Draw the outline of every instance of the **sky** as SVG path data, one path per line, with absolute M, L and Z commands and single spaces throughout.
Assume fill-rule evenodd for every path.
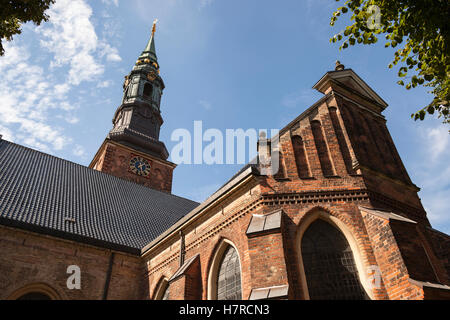
M 372 46 L 357 46 L 341 51 L 338 45 L 329 43 L 330 37 L 342 30 L 349 17 L 344 17 L 334 28 L 329 25 L 331 14 L 341 3 L 335 1 L 319 0 L 248 1 L 224 0 L 57 0 L 48 12 L 51 20 L 40 25 L 29 24 L 23 25 L 23 33 L 5 44 L 6 53 L 0 60 L 0 133 L 5 139 L 84 165 L 89 164 L 111 128 L 113 114 L 121 102 L 123 79 L 130 71 L 148 41 L 153 20 L 157 18 L 156 48 L 162 76 L 166 85 L 161 105 L 164 122 L 160 137 L 170 151 L 178 142 L 171 140 L 171 133 L 180 127 L 193 132 L 194 121 L 202 121 L 204 130 L 215 127 L 223 132 L 227 129 L 281 129 L 321 97 L 312 87 L 326 72 L 334 69 L 335 60 L 339 60 L 358 74 L 390 105 L 384 113 L 393 139 L 413 182 L 422 189 L 419 194 L 434 228 L 450 234 L 450 164 L 450 134 L 441 120 L 431 117 L 422 122 L 414 122 L 409 116 L 432 99 L 424 87 L 408 91 L 396 84 L 397 72 L 387 68 L 393 57 L 393 49 L 385 49 L 382 41 Z M 239 170 L 242 165 L 180 165 L 174 171 L 173 194 L 202 202 Z

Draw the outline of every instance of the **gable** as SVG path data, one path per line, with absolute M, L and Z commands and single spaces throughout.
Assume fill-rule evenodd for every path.
M 361 95 L 375 102 L 384 108 L 385 108 L 389 105 L 363 80 L 351 69 L 342 70 L 328 72 L 312 87 L 320 92 L 325 94 L 332 85 L 333 81 L 344 86 L 354 90 Z

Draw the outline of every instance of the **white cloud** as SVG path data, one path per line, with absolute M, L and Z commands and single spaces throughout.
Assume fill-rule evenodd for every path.
M 58 0 L 48 11 L 50 18 L 49 22 L 36 29 L 43 37 L 40 44 L 54 54 L 54 59 L 51 64 L 52 67 L 60 67 L 67 64 L 70 65 L 69 78 L 67 81 L 75 85 L 81 84 L 79 82 L 92 80 L 97 76 L 103 74 L 104 70 L 103 66 L 95 59 L 94 55 L 99 44 L 99 41 L 93 25 L 90 20 L 92 13 L 91 7 L 82 0 Z
M 118 62 L 122 61 L 122 59 L 119 54 L 117 49 L 104 42 L 103 41 L 100 45 L 102 49 L 101 48 L 100 56 L 102 57 L 106 57 L 106 60 L 110 62 Z
M 212 4 L 214 0 L 200 0 L 200 3 L 199 8 L 202 9 Z
M 448 133 L 448 129 L 443 126 L 430 129 L 427 134 L 430 153 L 431 159 L 435 160 L 439 158 L 442 153 L 448 150 L 450 145 L 450 136 Z
M 2 135 L 2 139 L 3 139 L 7 140 L 12 141 L 14 140 L 14 136 L 11 130 L 1 125 L 0 126 L 0 135 Z
M 421 189 L 419 195 L 426 210 L 432 226 L 441 229 L 450 226 L 450 202 L 447 200 L 450 193 L 450 168 L 449 164 L 450 154 L 450 136 L 445 125 L 439 124 L 437 127 L 428 122 L 426 122 L 417 127 L 417 145 L 416 150 L 418 159 L 413 162 L 413 166 L 411 172 L 414 175 L 413 180 Z M 446 228 L 445 232 L 449 232 L 450 229 Z
M 97 84 L 97 88 L 106 88 L 110 87 L 113 83 L 113 81 L 111 80 L 104 80 L 106 81 L 102 81 Z
M 80 145 L 76 145 L 73 151 L 73 154 L 78 157 L 85 157 L 86 155 L 85 149 L 81 146 Z
M 57 107 L 58 98 L 53 95 L 50 83 L 48 78 L 41 67 L 30 65 L 26 60 L 31 56 L 26 48 L 7 44 L 5 58 L 0 60 L 0 74 L 4 74 L 0 83 L 0 95 L 2 98 L 0 101 L 0 124 L 10 137 L 16 137 L 12 133 L 11 127 L 17 128 L 19 139 L 31 146 L 43 149 L 48 151 L 50 145 L 53 149 L 58 150 L 62 149 L 71 139 L 64 136 L 59 128 L 54 128 L 47 124 L 48 111 Z M 11 62 L 18 58 L 19 63 L 15 65 Z
M 119 5 L 119 0 L 101 0 L 102 2 L 103 3 L 109 5 L 115 5 L 117 8 Z
M 208 101 L 204 100 L 200 100 L 199 103 L 205 110 L 211 110 L 212 108 L 212 104 Z
M 104 62 L 121 61 L 117 49 L 108 44 L 106 39 L 99 40 L 91 18 L 93 9 L 83 0 L 57 0 L 48 11 L 50 20 L 38 27 L 25 25 L 22 37 L 28 37 L 28 41 L 21 42 L 20 38 L 5 44 L 6 53 L 0 60 L 0 132 L 5 138 L 46 152 L 59 151 L 72 144 L 73 140 L 55 120 L 61 120 L 72 125 L 80 122 L 76 112 L 79 104 L 70 99 L 69 94 L 73 92 L 75 87 L 83 82 L 98 81 L 104 89 L 112 83 L 101 79 L 105 69 Z M 76 147 L 72 153 L 77 156 L 85 154 L 80 147 Z M 117 0 L 112 3 L 118 5 Z

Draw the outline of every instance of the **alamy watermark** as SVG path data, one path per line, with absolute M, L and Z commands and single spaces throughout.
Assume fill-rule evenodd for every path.
M 212 128 L 204 130 L 202 121 L 194 121 L 193 134 L 188 129 L 178 129 L 174 130 L 171 136 L 171 141 L 178 143 L 171 149 L 171 161 L 177 164 L 194 164 L 219 165 L 228 164 L 228 165 L 249 163 L 259 165 L 261 175 L 275 175 L 279 169 L 279 129 L 270 129 L 270 138 L 266 138 L 269 130 L 265 129 L 226 129 L 224 133 L 221 130 Z
M 72 265 L 67 268 L 66 274 L 70 274 L 66 282 L 66 285 L 69 290 L 81 290 L 81 270 L 79 266 L 75 265 Z
M 380 289 L 381 287 L 381 282 L 382 278 L 380 269 L 379 267 L 375 265 L 372 265 L 367 268 L 368 282 L 370 289 Z
M 367 21 L 367 27 L 371 30 L 375 30 L 380 29 L 381 25 L 381 11 L 379 7 L 375 5 L 370 5 L 367 10 L 367 13 L 371 14 Z

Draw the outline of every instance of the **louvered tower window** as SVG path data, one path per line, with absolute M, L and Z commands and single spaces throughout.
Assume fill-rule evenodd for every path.
M 241 285 L 241 280 L 240 265 L 239 258 L 235 249 L 230 245 L 226 250 L 219 268 L 218 276 L 217 291 L 217 300 L 242 300 Z
M 362 300 L 369 299 L 360 282 L 352 251 L 346 239 L 340 231 L 328 223 L 319 219 L 311 224 L 304 234 L 301 247 L 304 266 L 310 299 L 315 300 Z
M 148 83 L 146 83 L 144 87 L 144 93 L 143 91 L 144 97 L 148 98 L 152 98 L 153 90 L 152 85 Z

